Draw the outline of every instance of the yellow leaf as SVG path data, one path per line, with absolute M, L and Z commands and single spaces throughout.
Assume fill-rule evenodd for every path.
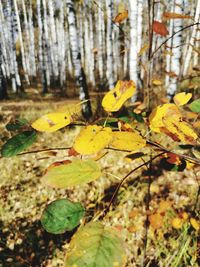
M 120 23 L 126 19 L 127 17 L 128 19 L 128 10 L 124 10 L 124 11 L 118 14 L 117 15 L 114 19 L 113 21 L 116 23 Z
M 183 223 L 184 221 L 180 218 L 177 217 L 173 219 L 172 222 L 172 227 L 176 229 L 178 229 L 182 228 Z
M 90 125 L 85 128 L 80 132 L 75 141 L 73 148 L 79 153 L 83 155 L 87 155 L 96 153 L 98 152 L 108 145 L 112 138 L 112 132 L 111 128 L 94 125 Z
M 190 221 L 191 224 L 196 231 L 199 231 L 200 227 L 200 225 L 198 221 L 194 218 L 191 218 Z
M 161 132 L 160 128 L 163 127 L 164 127 L 163 117 L 170 111 L 172 112 L 172 111 L 177 114 L 180 114 L 180 112 L 177 107 L 173 104 L 164 104 L 159 106 L 153 110 L 149 117 L 150 127 L 151 130 L 155 132 Z
M 189 93 L 182 92 L 177 94 L 176 94 L 173 99 L 175 104 L 178 106 L 181 106 L 186 104 L 191 99 L 192 95 L 193 94 Z
M 159 86 L 163 84 L 163 82 L 162 81 L 158 79 L 153 79 L 155 80 L 152 80 L 153 85 Z
M 196 133 L 193 130 L 186 122 L 178 120 L 179 119 L 171 117 L 167 117 L 163 119 L 165 127 L 160 130 L 163 132 L 164 132 L 172 138 L 173 140 L 178 141 L 182 141 L 183 144 L 193 144 L 194 142 L 198 137 Z
M 140 50 L 138 54 L 138 56 L 140 56 L 144 54 L 147 50 L 149 47 L 148 43 L 147 45 L 146 43 Z
M 66 126 L 70 124 L 71 120 L 71 118 L 68 113 L 50 113 L 45 115 L 44 115 L 40 118 L 34 122 L 31 125 L 35 130 L 43 132 L 53 132 Z
M 113 112 L 117 111 L 121 108 L 125 101 L 131 97 L 132 97 L 136 90 L 136 87 L 134 82 L 130 80 L 131 81 L 123 81 L 119 80 L 114 88 L 105 95 L 102 101 L 102 105 L 105 110 L 109 112 Z
M 151 130 L 155 132 L 162 132 L 166 134 L 174 140 L 177 141 L 181 141 L 185 144 L 193 144 L 194 142 L 198 137 L 197 135 L 190 126 L 190 125 L 183 121 L 182 122 L 182 117 L 180 112 L 178 108 L 175 104 L 165 104 L 160 106 L 159 106 L 153 110 L 149 117 L 150 127 Z
M 113 132 L 112 136 L 113 136 L 112 142 L 109 144 L 114 148 L 122 150 L 134 151 L 139 149 L 145 146 L 146 144 L 146 140 L 136 132 L 125 132 L 115 131 L 117 132 Z

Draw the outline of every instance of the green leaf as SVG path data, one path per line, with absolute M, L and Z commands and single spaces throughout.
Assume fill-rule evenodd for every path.
M 62 165 L 56 166 L 53 168 L 49 169 L 42 179 L 43 183 L 49 186 L 56 188 L 67 188 L 71 186 L 83 184 L 88 183 L 100 177 L 101 173 L 100 169 L 96 161 L 90 160 L 85 160 L 77 159 L 66 165 Z
M 6 125 L 6 129 L 9 131 L 14 131 L 19 129 L 23 126 L 28 124 L 28 121 L 26 119 L 21 118 L 17 119 L 14 123 L 9 123 Z
M 198 113 L 200 113 L 200 99 L 198 99 L 194 101 L 189 105 L 189 107 L 191 110 L 192 111 Z
M 133 118 L 137 121 L 141 123 L 144 122 L 143 116 L 140 114 L 134 113 L 136 112 L 129 111 L 129 116 Z
M 117 266 L 121 267 L 125 266 L 126 260 L 123 244 L 122 240 L 120 239 L 116 230 L 109 228 L 104 227 L 104 225 L 99 222 L 90 222 L 90 223 L 81 228 L 75 235 L 70 243 L 69 250 L 66 256 L 65 267 L 112 267 Z
M 35 142 L 37 138 L 37 135 L 35 131 L 24 131 L 24 132 L 14 136 L 6 142 L 3 146 L 1 150 L 1 153 L 3 157 L 11 157 L 16 155 L 21 152 L 27 148 Z
M 84 209 L 81 203 L 74 203 L 67 199 L 60 199 L 52 202 L 46 207 L 42 215 L 41 220 L 42 225 L 45 230 L 50 233 L 56 234 L 60 234 L 65 232 L 66 231 L 70 231 L 76 227 L 80 223 L 80 219 L 84 216 Z

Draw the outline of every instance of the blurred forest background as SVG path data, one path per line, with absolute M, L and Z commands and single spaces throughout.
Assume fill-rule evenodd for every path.
M 118 80 L 134 80 L 138 91 L 130 101 L 135 113 L 133 124 L 141 133 L 149 134 L 145 123 L 139 122 L 136 114 L 145 121 L 152 108 L 172 100 L 172 96 L 181 91 L 193 93 L 193 100 L 200 96 L 200 0 L 43 0 L 0 0 L 0 145 L 2 145 L 18 131 L 9 131 L 4 126 L 21 118 L 31 123 L 42 115 L 54 111 L 63 112 L 67 106 L 87 99 L 83 106 L 83 114 L 86 119 L 99 119 L 101 115 L 101 100 L 105 92 L 113 88 Z M 121 178 L 138 165 L 144 158 L 135 161 L 124 156 L 122 152 L 112 151 L 99 161 L 103 170 L 103 177 L 91 184 L 68 190 L 47 188 L 40 182 L 44 171 L 50 164 L 70 157 L 65 147 L 71 147 L 80 127 L 71 125 L 52 134 L 40 133 L 32 149 L 39 152 L 20 155 L 9 159 L 1 157 L 0 162 L 1 175 L 0 180 L 0 267 L 58 267 L 64 265 L 64 259 L 72 233 L 53 235 L 46 232 L 42 227 L 40 221 L 42 212 L 48 203 L 58 198 L 69 198 L 73 201 L 82 201 L 87 209 L 88 220 L 92 218 L 107 205 Z M 150 267 L 180 267 L 199 266 L 199 242 L 198 238 L 199 224 L 199 185 L 200 169 L 198 165 L 190 165 L 182 172 L 165 171 L 157 160 L 151 168 L 151 184 L 147 184 L 149 175 L 146 166 L 137 172 L 122 186 L 116 199 L 116 204 L 109 212 L 104 221 L 105 225 L 114 225 L 127 245 L 127 267 L 145 266 Z M 181 148 L 178 143 L 165 136 L 152 134 L 151 138 L 171 150 L 176 149 L 180 153 L 199 158 L 200 150 L 189 147 Z M 186 114 L 197 132 L 199 131 L 199 115 L 189 112 L 186 106 Z M 145 159 L 149 161 L 152 151 L 147 145 L 141 152 Z M 152 222 L 147 223 L 148 211 L 153 217 Z M 190 222 L 191 218 L 196 220 L 194 228 Z M 174 218 L 175 224 L 170 223 Z M 180 223 L 177 227 L 177 218 Z
M 143 97 L 148 93 L 144 90 L 154 80 L 160 80 L 161 87 L 156 87 L 154 94 L 158 95 L 162 88 L 164 94 L 171 96 L 176 92 L 178 84 L 188 78 L 186 86 L 189 90 L 198 88 L 198 81 L 191 82 L 192 78 L 198 77 L 199 71 L 199 44 L 200 34 L 198 22 L 199 22 L 200 2 L 195 0 L 159 1 L 145 1 L 141 0 L 131 1 L 109 0 L 103 1 L 87 0 L 73 1 L 51 0 L 3 0 L 0 4 L 0 61 L 1 65 L 0 74 L 0 100 L 11 94 L 24 95 L 29 87 L 34 88 L 34 94 L 40 93 L 44 94 L 51 92 L 58 94 L 71 96 L 79 93 L 81 99 L 88 99 L 88 91 L 101 92 L 113 88 L 118 79 L 132 79 L 137 85 L 139 98 Z M 180 32 L 161 46 L 164 41 L 178 31 Z M 149 70 L 151 81 L 148 81 Z M 77 85 L 75 90 L 75 80 Z

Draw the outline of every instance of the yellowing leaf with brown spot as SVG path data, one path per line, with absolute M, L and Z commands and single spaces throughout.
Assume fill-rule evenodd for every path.
M 175 104 L 178 106 L 182 106 L 188 103 L 189 100 L 191 99 L 192 95 L 193 94 L 189 93 L 182 92 L 177 94 L 176 94 L 173 99 Z
M 128 10 L 124 10 L 124 11 L 118 14 L 117 15 L 114 19 L 113 21 L 116 23 L 120 23 L 123 22 L 127 17 L 128 19 Z
M 151 130 L 155 132 L 161 132 L 160 128 L 163 127 L 164 127 L 163 117 L 167 115 L 166 114 L 170 112 L 171 113 L 178 114 L 180 118 L 181 116 L 179 109 L 173 104 L 164 104 L 159 106 L 153 110 L 149 117 L 150 127 Z
M 134 151 L 139 149 L 145 146 L 146 144 L 146 140 L 136 132 L 125 132 L 115 131 L 117 132 L 113 132 L 112 136 L 113 136 L 112 142 L 110 144 L 112 147 L 121 150 Z
M 108 145 L 112 138 L 112 132 L 111 128 L 94 125 L 90 125 L 85 128 L 80 132 L 75 141 L 73 148 L 79 153 L 83 155 L 88 155 L 93 154 L 98 152 Z
M 191 19 L 194 17 L 187 15 L 182 14 L 171 12 L 164 12 L 163 15 L 164 18 L 167 19 Z
M 196 133 L 193 130 L 187 123 L 183 121 L 179 121 L 178 119 L 174 119 L 173 117 L 166 117 L 164 120 L 164 128 L 161 129 L 162 132 L 164 132 L 169 135 L 172 139 L 176 141 L 180 141 L 184 144 L 193 144 L 194 142 L 198 137 Z
M 50 113 L 45 115 L 33 122 L 31 126 L 36 130 L 42 132 L 53 132 L 58 130 L 70 124 L 71 122 L 71 116 L 67 113 Z
M 114 112 L 119 110 L 127 99 L 131 98 L 134 94 L 136 90 L 136 87 L 134 82 L 130 80 L 131 81 L 123 81 L 119 80 L 114 88 L 105 95 L 102 101 L 102 105 L 105 110 L 109 112 Z
M 153 79 L 155 80 L 152 80 L 153 85 L 159 86 L 163 84 L 163 82 L 162 81 L 158 79 Z

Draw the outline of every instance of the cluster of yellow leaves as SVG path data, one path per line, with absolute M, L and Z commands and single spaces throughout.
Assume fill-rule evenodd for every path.
M 110 146 L 117 149 L 122 150 L 134 151 L 139 149 L 145 146 L 146 144 L 146 140 L 135 131 L 134 130 L 130 131 L 113 131 L 108 127 L 104 127 L 96 125 L 92 125 L 85 127 L 79 134 L 75 140 L 73 148 L 79 153 L 83 155 L 88 155 L 97 153 L 107 146 L 109 145 Z
M 123 81 L 119 80 L 114 88 L 107 93 L 104 97 L 102 101 L 102 105 L 104 109 L 108 112 L 115 112 L 119 110 L 127 99 L 131 98 L 134 94 L 136 90 L 136 86 L 134 82 L 130 80 L 131 81 Z
M 188 221 L 188 219 L 190 220 L 189 221 L 193 228 L 197 231 L 199 231 L 200 227 L 200 225 L 198 221 L 194 218 L 193 217 L 189 218 L 189 216 L 186 212 L 181 212 L 183 213 L 180 213 L 177 217 L 173 218 L 172 223 L 172 227 L 176 229 L 181 229 L 184 223 Z
M 183 120 L 179 107 L 187 103 L 190 99 L 192 95 L 190 94 L 180 93 L 176 95 L 175 94 L 174 100 L 175 104 L 164 104 L 159 106 L 153 110 L 149 117 L 150 127 L 152 131 L 157 132 L 163 132 L 176 141 L 180 141 L 186 144 L 194 143 L 198 136 L 197 135 L 194 131 L 189 124 L 184 121 Z

